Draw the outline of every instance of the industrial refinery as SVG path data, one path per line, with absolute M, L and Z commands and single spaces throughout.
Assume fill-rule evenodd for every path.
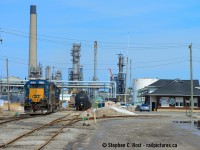
M 37 9 L 36 5 L 30 5 L 30 23 L 29 46 L 29 59 L 28 72 L 27 79 L 22 80 L 16 77 L 9 78 L 9 86 L 7 83 L 7 79 L 1 79 L 1 98 L 7 100 L 9 97 L 11 102 L 18 101 L 22 102 L 24 98 L 23 97 L 23 87 L 25 83 L 29 80 L 42 79 L 52 82 L 57 85 L 60 89 L 62 94 L 61 98 L 65 97 L 66 95 L 70 95 L 70 99 L 74 99 L 77 93 L 81 91 L 85 91 L 89 96 L 90 100 L 95 101 L 99 101 L 100 103 L 110 100 L 117 102 L 124 102 L 133 103 L 132 96 L 132 90 L 125 90 L 128 89 L 126 82 L 126 75 L 124 67 L 126 66 L 124 62 L 124 58 L 123 54 L 118 54 L 116 54 L 116 66 L 118 66 L 118 73 L 112 74 L 112 68 L 110 68 L 110 80 L 104 81 L 100 81 L 98 77 L 97 71 L 98 65 L 98 41 L 94 41 L 94 58 L 93 63 L 94 69 L 94 73 L 95 74 L 91 75 L 92 80 L 88 81 L 84 79 L 84 67 L 81 63 L 81 59 L 87 59 L 81 57 L 81 43 L 72 43 L 72 47 L 71 52 L 67 55 L 71 57 L 71 68 L 68 68 L 68 74 L 63 74 L 61 70 L 55 70 L 53 66 L 48 65 L 44 68 L 41 63 L 38 63 L 38 58 L 37 54 L 41 50 L 37 48 L 37 36 L 38 32 L 37 21 Z M 63 80 L 63 76 L 68 76 L 68 80 Z M 9 92 L 12 96 L 8 96 L 8 88 Z M 118 55 L 118 62 L 117 59 L 117 55 Z M 126 102 L 126 98 L 128 99 Z
M 149 0 L 138 1 L 134 0 L 114 1 L 100 0 L 102 1 L 78 0 L 69 1 L 63 0 L 52 0 L 32 1 L 22 0 L 18 1 L 8 0 L 1 0 L 0 11 L 0 69 L 0 149 L 32 150 L 110 150 L 114 149 L 119 150 L 148 149 L 163 150 L 197 150 L 200 146 L 200 83 L 198 79 L 200 75 L 199 69 L 200 55 L 199 51 L 200 47 L 200 32 L 199 27 L 200 1 L 196 0 L 187 1 L 177 0 L 147 1 Z

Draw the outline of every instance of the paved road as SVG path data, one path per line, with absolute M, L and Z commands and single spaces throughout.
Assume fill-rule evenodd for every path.
M 177 115 L 173 114 L 173 116 L 169 117 L 141 117 L 124 119 L 120 119 L 104 120 L 98 121 L 97 130 L 91 130 L 91 132 L 87 134 L 82 136 L 79 140 L 71 144 L 71 149 L 88 150 L 114 150 L 112 149 L 119 150 L 123 150 L 136 149 L 140 150 L 149 149 L 162 149 L 166 149 L 173 150 L 171 149 L 180 150 L 198 150 L 200 146 L 200 131 L 193 125 L 195 118 L 188 118 L 183 115 L 178 113 Z M 179 121 L 185 121 L 185 123 L 179 123 Z M 191 121 L 188 124 L 189 119 Z M 173 122 L 177 120 L 177 123 Z

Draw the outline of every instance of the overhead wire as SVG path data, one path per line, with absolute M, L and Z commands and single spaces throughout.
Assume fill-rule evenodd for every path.
M 184 59 L 182 60 L 184 60 L 188 57 L 177 57 L 175 58 L 166 59 L 158 60 L 153 60 L 143 61 L 133 62 L 135 61 L 131 62 L 134 64 L 138 64 L 149 63 L 147 64 L 151 63 L 164 62 L 169 61 L 167 62 L 171 61 Z M 48 63 L 59 64 L 68 65 L 66 64 L 70 65 L 72 63 L 62 62 L 57 62 L 53 61 L 55 62 L 50 61 L 46 61 L 40 60 L 42 61 L 38 61 L 42 63 Z M 5 58 L 20 60 L 24 62 L 24 61 L 27 62 L 28 62 L 28 59 L 19 58 L 13 57 L 1 56 L 0 54 L 0 57 Z M 116 63 L 110 64 L 106 63 L 106 64 L 99 63 L 98 65 L 105 65 L 103 66 L 108 65 L 106 66 L 111 65 L 117 65 L 117 61 Z M 88 65 L 94 65 L 93 63 L 89 63 L 85 64 L 87 63 L 83 63 L 81 64 L 85 66 L 86 65 L 90 66 Z
M 188 43 L 178 42 L 172 42 L 174 43 L 170 42 L 154 43 L 149 43 L 135 42 L 133 43 L 129 42 L 130 46 L 132 44 L 136 45 L 134 44 L 145 45 L 143 44 L 147 45 L 156 46 L 165 44 L 170 45 L 186 46 L 188 45 Z M 95 42 L 91 40 L 79 39 L 69 38 L 56 36 L 48 35 L 41 34 L 37 34 L 37 36 L 39 36 L 49 38 L 59 39 L 73 41 L 80 41 L 87 42 L 91 43 L 89 42 Z M 6 31 L 10 31 L 14 32 L 21 33 L 28 35 L 29 35 L 31 34 L 26 32 L 13 29 L 3 28 L 1 27 L 0 29 L 5 32 Z M 113 42 L 109 41 L 100 41 L 98 42 L 106 44 L 110 44 L 127 45 L 128 43 L 126 42 L 115 42 L 111 41 Z
M 187 46 L 187 43 L 181 43 L 177 42 L 177 43 L 139 43 L 129 43 L 129 50 L 144 49 L 163 49 L 178 48 L 182 48 Z M 67 38 L 55 36 L 45 35 L 41 34 L 37 34 L 38 38 L 37 38 L 38 40 L 56 44 L 70 45 L 72 41 L 80 41 L 82 45 L 88 46 L 92 48 L 93 48 L 93 42 L 95 41 L 84 40 Z M 127 49 L 127 43 L 119 42 L 110 42 L 98 41 L 98 48 L 115 49 Z M 12 35 L 19 36 L 26 38 L 29 38 L 30 33 L 20 31 L 11 29 L 1 28 L 1 31 L 4 33 Z M 66 41 L 70 41 L 71 42 L 66 42 Z M 90 43 L 92 44 L 87 44 Z M 59 39 L 61 40 L 58 40 Z M 137 46 L 138 45 L 140 46 Z
M 91 45 L 84 43 L 83 44 L 81 42 L 86 40 L 80 40 L 70 39 L 59 37 L 50 36 L 37 34 L 37 40 L 50 43 L 57 44 L 67 45 L 71 45 L 71 42 L 66 42 L 66 40 L 74 41 L 78 41 L 82 44 L 81 45 L 84 45 L 91 46 Z M 28 33 L 14 30 L 10 30 L 6 29 L 7 30 L 2 30 L 2 32 L 10 35 L 14 35 L 19 37 L 28 38 L 29 38 L 29 37 L 31 33 Z M 57 39 L 62 39 L 62 41 L 60 40 Z
M 178 43 L 154 43 L 156 44 L 150 43 L 130 43 L 129 50 L 144 50 L 155 49 L 153 50 L 159 49 L 159 50 L 176 48 L 186 48 L 188 45 L 185 43 L 180 43 L 176 42 Z M 175 58 L 160 60 L 153 60 L 138 62 L 137 62 L 132 61 L 133 65 L 137 64 L 148 63 L 146 66 L 138 66 L 130 68 L 133 69 L 152 68 L 169 65 L 186 62 L 190 60 L 186 59 L 188 57 L 178 57 L 180 58 Z M 56 44 L 71 45 L 71 43 L 69 42 L 75 41 L 79 41 L 84 42 L 80 44 L 83 45 L 93 48 L 93 42 L 93 41 L 86 40 L 82 40 L 66 38 L 59 37 L 55 36 L 43 35 L 36 35 L 40 37 L 36 38 L 40 41 L 48 42 L 51 43 Z M 127 43 L 119 42 L 106 42 L 100 41 L 98 45 L 98 48 L 102 50 L 103 49 L 118 49 L 122 49 L 126 50 L 127 48 Z M 6 29 L 4 28 L 0 28 L 2 33 L 27 38 L 29 38 L 30 34 L 28 33 L 15 30 Z M 57 62 L 39 61 L 42 63 L 48 63 L 68 65 L 72 63 L 65 63 Z M 28 66 L 28 63 L 21 62 L 19 61 L 15 61 L 11 60 L 10 62 L 12 63 L 26 65 Z M 28 62 L 28 60 L 27 59 L 13 58 L 9 57 L 7 58 L 22 60 Z M 107 66 L 114 65 L 118 66 L 115 64 L 97 64 Z M 160 62 L 167 62 L 165 63 L 150 65 L 149 64 L 152 63 L 157 63 Z M 97 68 L 97 70 L 107 70 L 109 69 L 103 68 Z M 67 70 L 67 68 L 59 67 L 59 66 L 55 68 L 60 68 L 63 70 Z M 84 66 L 94 65 L 92 64 L 81 64 Z M 93 67 L 92 69 L 88 68 L 84 68 L 84 70 L 93 70 Z M 200 47 L 200 44 L 196 44 L 195 47 Z M 113 70 L 117 70 L 119 68 L 113 68 Z M 200 58 L 196 57 L 196 59 L 200 59 Z M 193 60 L 197 62 L 199 61 L 197 60 Z M 92 44 L 87 44 L 91 42 Z

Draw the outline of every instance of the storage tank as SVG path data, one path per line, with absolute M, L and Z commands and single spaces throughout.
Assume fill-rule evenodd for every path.
M 135 106 L 140 105 L 142 102 L 143 101 L 141 97 L 137 97 L 138 95 L 138 90 L 139 90 L 159 80 L 158 78 L 136 78 L 138 79 L 133 79 L 133 101 Z

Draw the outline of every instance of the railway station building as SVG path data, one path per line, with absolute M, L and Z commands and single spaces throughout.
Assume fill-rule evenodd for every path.
M 155 111 L 164 109 L 173 110 L 185 110 L 185 111 L 190 109 L 190 105 L 191 101 L 190 102 L 191 88 L 191 81 L 189 80 L 182 80 L 178 79 L 172 80 L 165 79 L 161 79 L 147 86 L 139 91 L 140 95 L 141 98 L 142 96 L 145 100 L 145 103 L 149 104 L 150 108 L 151 111 Z M 193 96 L 194 106 L 194 110 L 200 110 L 200 94 L 199 81 L 197 80 L 193 80 Z

